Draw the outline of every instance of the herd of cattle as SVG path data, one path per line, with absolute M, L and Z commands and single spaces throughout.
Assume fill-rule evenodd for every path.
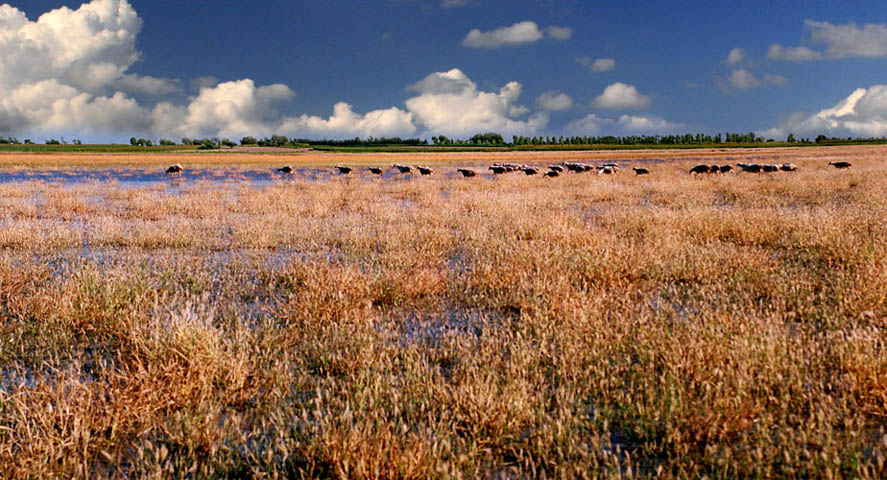
M 612 163 L 596 165 L 574 162 L 564 162 L 560 164 L 547 165 L 548 170 L 543 173 L 541 167 L 512 163 L 495 163 L 488 168 L 494 176 L 520 171 L 529 176 L 541 174 L 546 177 L 557 177 L 566 170 L 574 173 L 595 172 L 599 175 L 608 175 L 618 173 L 620 169 L 619 165 Z M 750 173 L 793 172 L 798 170 L 797 164 L 789 163 L 778 164 L 742 163 L 736 163 L 740 171 Z M 700 164 L 693 167 L 688 172 L 693 175 L 710 174 L 725 174 L 733 171 L 734 167 L 730 165 L 714 165 Z M 391 168 L 397 169 L 400 174 L 411 174 L 415 167 L 395 163 Z M 184 169 L 180 164 L 173 164 L 166 169 L 167 174 L 181 174 Z M 428 166 L 416 166 L 415 169 L 423 176 L 433 175 L 434 170 Z M 468 178 L 477 176 L 477 172 L 471 169 L 460 168 L 456 171 Z M 839 161 L 828 163 L 838 169 L 851 168 L 851 162 Z M 335 165 L 338 172 L 344 175 L 350 174 L 354 169 L 345 165 Z M 631 167 L 636 175 L 645 175 L 650 173 L 649 169 L 641 167 Z M 381 167 L 368 167 L 366 170 L 375 175 L 382 175 L 385 169 Z M 291 174 L 295 171 L 291 166 L 287 165 L 276 170 L 283 174 Z

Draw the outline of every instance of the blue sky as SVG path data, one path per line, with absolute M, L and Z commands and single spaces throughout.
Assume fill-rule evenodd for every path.
M 283 134 L 311 138 L 468 136 L 492 130 L 506 135 L 614 135 L 689 132 L 754 131 L 780 139 L 787 135 L 887 136 L 887 1 L 804 2 L 610 2 L 531 0 L 402 0 L 350 1 L 116 0 L 70 1 L 26 0 L 0 5 L 0 134 L 39 138 L 64 135 L 91 141 L 124 141 L 132 135 L 165 138 Z

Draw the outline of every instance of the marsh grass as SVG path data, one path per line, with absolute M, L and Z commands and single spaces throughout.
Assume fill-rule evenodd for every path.
M 121 189 L 113 184 L 55 185 L 38 181 L 0 185 L 0 458 L 8 477 L 358 477 L 397 478 L 462 477 L 882 477 L 887 446 L 887 200 L 886 165 L 866 158 L 848 172 L 829 171 L 817 157 L 792 175 L 693 178 L 685 173 L 690 161 L 661 164 L 650 177 L 571 175 L 550 179 L 518 177 L 367 182 L 344 178 L 322 183 L 280 182 L 261 189 L 198 183 L 175 192 L 155 187 Z

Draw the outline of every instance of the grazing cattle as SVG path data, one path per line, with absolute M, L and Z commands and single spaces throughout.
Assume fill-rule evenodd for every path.
M 646 175 L 650 173 L 648 169 L 647 168 L 637 167 L 633 167 L 634 172 L 635 170 L 636 175 Z
M 571 162 L 565 162 L 564 165 L 569 171 L 576 173 L 583 171 L 583 167 L 581 163 Z
M 752 164 L 738 163 L 737 165 L 743 172 L 754 173 L 760 173 L 763 169 L 761 164 Z
M 603 166 L 598 169 L 598 175 L 605 174 L 609 175 L 610 174 L 616 173 L 616 167 L 608 166 Z
M 787 172 L 793 172 L 798 170 L 798 166 L 792 163 L 785 163 L 780 166 L 780 170 Z
M 544 177 L 551 178 L 559 176 L 559 171 L 555 170 L 550 170 L 543 175 L 546 176 Z
M 522 170 L 523 166 L 524 165 L 512 163 L 507 163 L 503 165 L 506 169 L 509 172 L 513 172 Z
M 179 164 L 173 164 L 168 167 L 164 172 L 168 175 L 172 175 L 181 174 L 183 171 L 183 167 Z
M 382 175 L 383 172 L 381 168 L 379 167 L 369 167 L 367 170 L 371 172 L 372 174 L 377 175 Z
M 475 177 L 476 173 L 472 170 L 468 169 L 458 169 L 457 171 L 462 174 L 465 178 L 471 177 Z
M 709 173 L 714 174 L 720 173 L 720 167 L 717 165 L 710 165 L 709 168 Z
M 278 167 L 277 171 L 284 174 L 292 174 L 294 170 L 291 166 L 287 165 L 284 166 L 279 168 Z
M 762 170 L 765 172 L 770 173 L 779 171 L 779 165 L 769 164 L 766 164 L 762 165 Z
M 719 167 L 720 173 L 725 174 L 731 172 L 733 169 L 734 168 L 730 165 L 723 165 Z
M 430 167 L 426 166 L 417 166 L 416 168 L 418 169 L 421 175 L 425 176 L 432 175 L 433 171 L 434 170 Z
M 393 164 L 394 168 L 398 169 L 400 173 L 411 173 L 413 168 L 407 165 Z
M 851 167 L 852 166 L 850 162 L 840 161 L 838 162 L 829 162 L 829 165 L 834 167 L 838 169 L 846 169 Z
M 563 172 L 563 166 L 559 165 L 549 165 L 548 167 L 551 171 L 560 172 L 558 173 Z
M 338 169 L 339 173 L 342 174 L 349 174 L 352 170 L 352 168 L 347 166 L 341 165 L 336 165 L 335 168 Z
M 488 169 L 492 171 L 494 175 L 504 174 L 508 171 L 505 166 L 495 164 L 491 166 Z
M 523 166 L 523 170 L 526 175 L 536 175 L 538 172 L 538 168 L 529 166 Z
M 696 174 L 709 173 L 710 169 L 708 165 L 704 164 L 700 164 L 691 168 L 689 171 L 690 174 Z

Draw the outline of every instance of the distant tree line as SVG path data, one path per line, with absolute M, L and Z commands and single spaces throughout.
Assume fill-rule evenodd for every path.
M 775 142 L 752 132 L 744 133 L 690 134 L 610 136 L 512 136 L 511 144 L 506 142 L 501 134 L 494 132 L 476 134 L 466 139 L 456 139 L 441 135 L 431 136 L 431 143 L 436 146 L 488 146 L 575 145 L 672 145 L 747 144 Z M 275 134 L 268 137 L 245 136 L 241 138 L 239 145 L 273 147 L 303 147 L 320 146 L 343 147 L 411 146 L 425 146 L 430 144 L 426 139 L 391 137 L 373 137 L 336 140 L 299 138 Z M 887 143 L 887 138 L 831 137 L 821 134 L 812 139 L 806 138 L 797 139 L 793 133 L 789 133 L 785 142 L 803 144 L 838 144 Z M 227 138 L 195 138 L 183 137 L 180 145 L 196 146 L 200 149 L 219 149 L 224 147 L 233 148 L 238 144 Z M 163 138 L 156 142 L 150 139 L 130 137 L 130 145 L 142 147 L 178 145 L 175 141 Z M 30 139 L 20 140 L 13 136 L 0 138 L 0 144 L 34 144 Z M 46 145 L 65 145 L 69 143 L 62 136 L 60 140 L 53 138 L 45 140 Z M 81 141 L 75 138 L 70 143 L 81 146 Z
M 437 145 L 449 146 L 452 145 L 505 145 L 505 141 L 501 134 L 493 132 L 489 132 L 487 133 L 478 133 L 466 140 L 456 139 L 452 139 L 442 135 L 432 137 L 432 144 Z
M 830 137 L 820 134 L 815 138 L 814 142 L 817 144 L 853 144 L 871 142 L 875 142 L 882 143 L 887 142 L 887 138 L 883 137 L 879 138 L 869 138 L 865 139 L 857 137 L 850 137 L 844 138 L 834 137 Z M 808 138 L 806 142 L 810 142 Z

